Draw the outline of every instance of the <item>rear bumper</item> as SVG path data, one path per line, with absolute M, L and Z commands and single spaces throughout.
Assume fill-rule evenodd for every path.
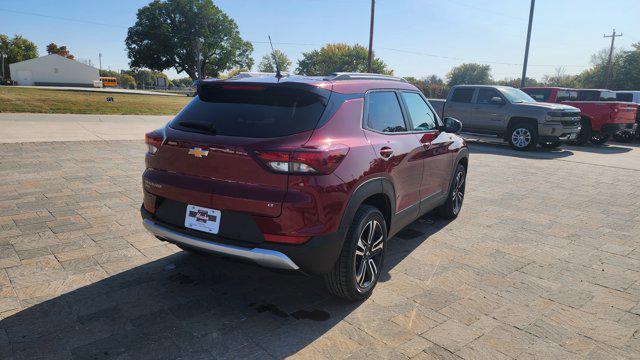
M 310 274 L 324 274 L 329 272 L 333 267 L 341 251 L 344 237 L 338 232 L 326 235 L 313 237 L 307 242 L 303 244 L 285 244 L 262 242 L 258 244 L 246 243 L 240 245 L 238 240 L 231 244 L 228 239 L 220 238 L 206 234 L 206 238 L 198 236 L 192 232 L 188 233 L 181 229 L 161 221 L 141 206 L 141 213 L 143 220 L 143 225 L 151 234 L 164 241 L 193 248 L 205 252 L 247 260 L 268 268 L 301 271 Z
M 173 243 L 190 247 L 203 251 L 234 257 L 240 258 L 252 261 L 259 265 L 272 268 L 288 270 L 299 270 L 299 267 L 288 257 L 284 254 L 277 251 L 257 248 L 245 248 L 211 241 L 199 238 L 172 230 L 167 227 L 158 224 L 149 219 L 143 219 L 143 225 L 148 231 L 159 238 Z

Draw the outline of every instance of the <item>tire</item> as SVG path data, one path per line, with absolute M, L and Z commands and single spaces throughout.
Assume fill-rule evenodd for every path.
M 333 295 L 353 301 L 362 301 L 370 296 L 378 281 L 384 265 L 384 260 L 387 244 L 387 231 L 385 219 L 378 209 L 369 205 L 362 205 L 357 211 L 346 235 L 341 253 L 332 270 L 324 276 L 326 286 L 329 292 Z M 369 236 L 370 229 L 374 229 L 373 236 Z
M 537 128 L 530 124 L 526 123 L 517 123 L 519 124 L 512 125 L 509 132 L 509 137 L 508 139 L 511 146 L 513 149 L 521 151 L 530 150 L 536 147 L 538 141 Z
M 555 141 L 553 142 L 542 142 L 540 143 L 541 147 L 548 149 L 555 149 L 561 146 L 561 142 L 559 141 Z
M 581 121 L 581 129 L 578 134 L 576 140 L 573 142 L 577 145 L 582 146 L 588 143 L 590 140 L 592 136 L 592 131 L 591 124 L 589 120 L 590 119 L 582 118 Z
M 436 212 L 440 217 L 451 220 L 455 219 L 460 213 L 464 198 L 466 183 L 466 169 L 462 164 L 458 164 L 455 172 L 452 181 L 446 202 L 437 209 Z
M 633 142 L 635 135 L 636 134 L 629 130 L 622 130 L 613 134 L 613 139 L 618 142 L 625 143 L 629 143 Z
M 605 143 L 609 140 L 610 136 L 611 135 L 607 135 L 599 133 L 592 134 L 592 137 L 590 138 L 590 142 L 593 144 L 597 145 L 601 145 Z

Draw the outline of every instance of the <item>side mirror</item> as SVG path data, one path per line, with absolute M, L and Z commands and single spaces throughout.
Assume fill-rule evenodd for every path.
M 500 105 L 504 104 L 504 102 L 502 98 L 496 96 L 491 98 L 490 101 L 491 104 Z
M 448 117 L 444 119 L 445 126 L 444 124 L 444 132 L 457 134 L 461 132 L 462 128 L 462 123 L 458 120 L 454 118 L 450 117 Z

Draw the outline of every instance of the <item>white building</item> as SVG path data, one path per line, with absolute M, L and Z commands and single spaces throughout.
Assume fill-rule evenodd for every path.
M 65 57 L 53 54 L 45 56 L 11 64 L 9 66 L 12 80 L 16 81 L 18 85 L 65 86 L 73 86 L 90 87 L 99 86 L 99 71 L 95 68 Z

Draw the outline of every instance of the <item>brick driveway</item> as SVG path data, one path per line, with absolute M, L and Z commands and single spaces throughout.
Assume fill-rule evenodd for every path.
M 279 358 L 293 354 L 303 358 L 555 358 L 640 358 L 640 196 L 639 148 L 575 149 L 570 151 L 517 154 L 501 146 L 474 144 L 465 206 L 459 219 L 451 223 L 426 218 L 413 224 L 390 243 L 386 274 L 371 299 L 359 305 L 330 298 L 323 291 L 321 279 L 279 273 L 222 259 L 187 254 L 144 233 L 139 214 L 143 144 L 134 141 L 0 144 L 0 358 L 226 358 Z

